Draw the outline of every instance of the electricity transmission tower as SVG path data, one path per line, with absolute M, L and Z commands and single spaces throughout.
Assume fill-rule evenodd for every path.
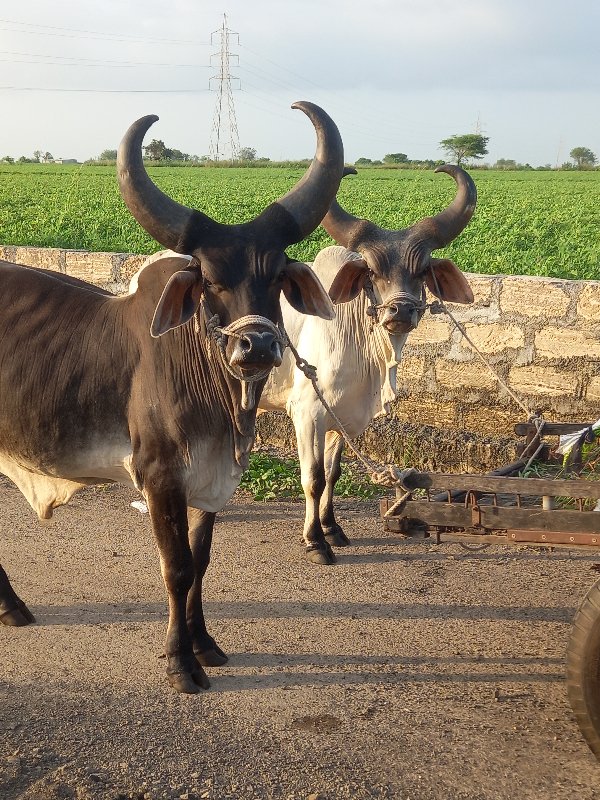
M 209 152 L 211 160 L 217 161 L 223 158 L 238 160 L 240 147 L 232 90 L 232 80 L 240 81 L 238 77 L 232 75 L 230 71 L 231 59 L 236 59 L 239 64 L 239 57 L 235 54 L 230 53 L 230 36 L 236 36 L 239 46 L 239 34 L 232 31 L 227 27 L 227 17 L 224 13 L 222 27 L 211 34 L 211 44 L 213 44 L 213 37 L 217 37 L 220 41 L 220 52 L 211 54 L 211 64 L 214 58 L 218 58 L 218 73 L 209 79 L 209 89 L 213 89 L 212 81 L 217 81 L 217 100 L 215 108 L 210 139 Z

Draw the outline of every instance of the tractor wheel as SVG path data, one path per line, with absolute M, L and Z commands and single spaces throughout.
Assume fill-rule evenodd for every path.
M 567 688 L 569 700 L 581 732 L 593 753 L 600 761 L 600 579 L 592 586 L 583 600 L 575 616 L 567 649 Z

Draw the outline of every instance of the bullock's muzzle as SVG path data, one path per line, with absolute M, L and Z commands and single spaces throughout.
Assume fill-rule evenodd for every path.
M 369 309 L 369 313 L 391 334 L 399 334 L 408 333 L 416 328 L 426 308 L 424 293 L 421 300 L 406 292 L 399 292 L 390 297 L 385 303 L 374 305 Z
M 381 319 L 381 324 L 385 327 L 388 332 L 393 334 L 408 333 L 416 328 L 423 313 L 423 309 L 411 302 L 396 302 L 385 306 Z
M 209 337 L 216 341 L 225 367 L 230 374 L 239 380 L 254 382 L 266 377 L 271 369 L 281 364 L 283 351 L 287 343 L 286 335 L 271 320 L 259 315 L 247 315 L 224 327 L 220 326 L 218 316 L 207 316 L 207 330 Z M 204 304 L 206 313 L 208 306 Z
M 242 374 L 259 372 L 267 368 L 278 367 L 282 362 L 282 340 L 278 329 L 265 329 L 264 325 L 258 326 L 254 325 L 252 329 L 246 328 L 237 331 L 233 346 L 228 358 L 230 366 L 239 370 Z

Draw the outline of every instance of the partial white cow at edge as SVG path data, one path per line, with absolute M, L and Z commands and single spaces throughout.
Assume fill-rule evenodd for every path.
M 334 201 L 322 225 L 340 245 L 326 248 L 317 255 L 312 267 L 336 305 L 336 319 L 329 321 L 300 315 L 282 298 L 282 316 L 287 335 L 301 357 L 317 368 L 318 385 L 331 409 L 352 438 L 361 435 L 376 416 L 387 412 L 396 395 L 396 373 L 405 341 L 425 311 L 425 287 L 447 302 L 470 303 L 475 298 L 465 278 L 452 260 L 431 258 L 432 250 L 443 247 L 459 235 L 471 218 L 476 204 L 476 188 L 470 176 L 457 166 L 445 165 L 437 170 L 450 174 L 457 183 L 457 193 L 451 204 L 436 216 L 426 218 L 400 231 L 378 228 L 374 223 L 351 216 Z M 330 544 L 343 546 L 349 541 L 335 518 L 332 497 L 341 470 L 340 464 L 344 441 L 333 418 L 322 405 L 310 381 L 295 365 L 294 356 L 287 348 L 281 366 L 271 372 L 260 399 L 259 410 L 286 410 L 295 427 L 306 506 L 304 533 L 308 561 L 327 565 L 336 561 Z

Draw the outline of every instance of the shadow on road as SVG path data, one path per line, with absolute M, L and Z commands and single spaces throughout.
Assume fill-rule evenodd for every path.
M 576 611 L 576 607 L 462 605 L 425 603 L 421 604 L 348 602 L 259 602 L 250 600 L 245 602 L 204 601 L 204 612 L 212 619 L 262 619 L 315 618 L 331 619 L 352 618 L 369 620 L 374 619 L 401 619 L 424 620 L 456 619 L 477 621 L 510 620 L 522 622 L 545 622 L 570 624 Z M 168 619 L 166 603 L 132 603 L 124 600 L 123 604 L 84 603 L 65 606 L 57 605 L 31 606 L 38 626 L 65 625 L 85 625 L 131 623 L 159 621 Z

